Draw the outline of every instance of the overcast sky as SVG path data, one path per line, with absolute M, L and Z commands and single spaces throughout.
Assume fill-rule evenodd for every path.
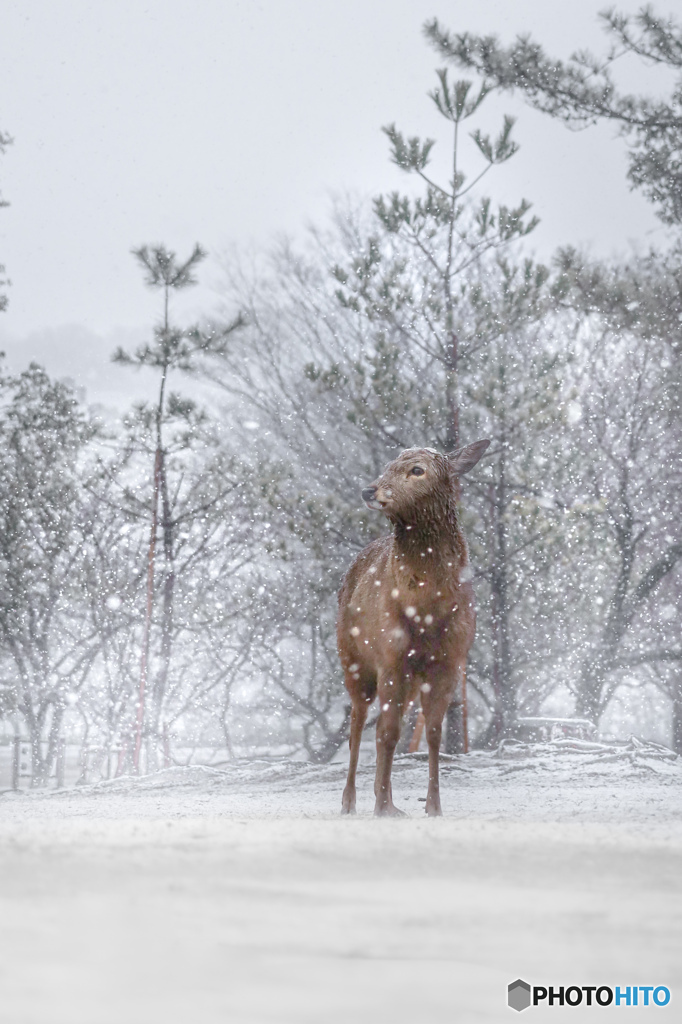
M 587 0 L 558 5 L 542 0 L 339 0 L 191 0 L 4 0 L 0 22 L 0 127 L 16 140 L 0 163 L 0 186 L 11 207 L 0 211 L 0 259 L 12 281 L 9 310 L 0 316 L 0 341 L 14 369 L 38 358 L 53 372 L 77 377 L 93 400 L 121 401 L 144 385 L 126 369 L 107 366 L 112 347 L 141 338 L 157 316 L 158 299 L 146 291 L 130 253 L 131 246 L 159 241 L 185 255 L 197 240 L 210 250 L 199 288 L 188 296 L 182 315 L 206 312 L 216 303 L 217 256 L 230 246 L 266 246 L 277 232 L 295 233 L 326 216 L 331 192 L 344 190 L 367 195 L 408 184 L 389 162 L 381 125 L 394 120 L 407 131 L 442 137 L 441 125 L 426 96 L 440 62 L 421 36 L 422 22 L 435 15 L 451 29 L 498 33 L 505 41 L 529 30 L 553 52 L 566 58 L 575 48 L 604 46 L 596 15 L 605 4 Z M 663 239 L 649 204 L 627 189 L 624 145 L 605 127 L 574 134 L 505 96 L 493 102 L 490 118 L 507 111 L 516 114 L 521 153 L 489 179 L 488 191 L 500 200 L 530 199 L 542 222 L 531 244 L 543 258 L 559 244 L 589 245 L 596 254 L 609 254 Z M 631 64 L 620 70 L 634 90 L 648 87 L 647 75 Z M 640 4 L 624 2 L 618 8 L 633 12 Z

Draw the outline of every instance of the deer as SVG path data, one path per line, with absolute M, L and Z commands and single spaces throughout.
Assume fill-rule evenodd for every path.
M 405 710 L 420 700 L 425 722 L 429 764 L 426 815 L 441 816 L 439 758 L 443 719 L 450 703 L 463 700 L 467 655 L 475 635 L 475 607 L 468 551 L 458 512 L 459 478 L 474 468 L 491 442 L 484 438 L 446 455 L 430 448 L 407 448 L 388 464 L 380 477 L 360 493 L 367 508 L 383 513 L 393 528 L 393 533 L 373 541 L 362 550 L 346 573 L 340 590 L 337 629 L 338 651 L 351 704 L 349 769 L 342 800 L 342 814 L 354 814 L 356 809 L 356 776 L 360 744 L 370 705 L 378 695 L 380 708 L 376 732 L 375 816 L 406 816 L 393 803 L 391 781 L 393 760 Z

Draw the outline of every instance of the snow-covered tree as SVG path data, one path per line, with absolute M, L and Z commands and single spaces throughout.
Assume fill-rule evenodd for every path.
M 46 782 L 54 763 L 64 713 L 83 688 L 98 656 L 98 636 L 82 612 L 82 586 L 84 567 L 83 537 L 88 525 L 83 514 L 80 479 L 84 449 L 95 431 L 66 385 L 51 380 L 41 368 L 34 364 L 16 378 L 4 377 L 0 383 L 2 398 L 0 415 L 0 647 L 6 683 L 13 693 L 13 705 L 24 721 L 31 742 L 34 783 Z
M 150 536 L 147 557 L 147 584 L 140 675 L 137 732 L 134 760 L 138 768 L 145 715 L 151 645 L 151 634 L 155 599 L 156 549 L 159 537 L 163 553 L 158 655 L 152 684 L 148 727 L 151 735 L 158 735 L 164 702 L 169 683 L 174 631 L 177 544 L 175 536 L 179 523 L 174 506 L 178 499 L 178 491 L 172 491 L 168 467 L 169 457 L 187 448 L 203 417 L 194 402 L 167 390 L 171 372 L 191 373 L 195 368 L 198 355 L 222 351 L 227 336 L 241 324 L 239 316 L 217 336 L 207 338 L 197 331 L 188 331 L 172 325 L 170 318 L 170 300 L 172 294 L 196 284 L 195 270 L 206 254 L 198 244 L 184 262 L 163 246 L 143 246 L 133 252 L 146 274 L 146 283 L 150 288 L 161 291 L 163 303 L 162 321 L 155 329 L 153 343 L 142 345 L 132 355 L 119 347 L 113 355 L 114 361 L 136 367 L 148 367 L 158 371 L 158 395 L 154 405 L 138 405 L 129 423 L 131 428 L 130 439 L 137 437 L 143 449 L 147 450 L 153 464 L 151 500 L 148 505 Z M 174 431 L 173 439 L 168 443 L 165 434 L 169 429 Z

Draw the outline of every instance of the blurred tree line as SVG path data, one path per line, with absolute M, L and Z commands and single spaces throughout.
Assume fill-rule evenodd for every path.
M 5 266 L 0 263 L 0 312 L 6 309 L 7 305 L 7 296 L 3 289 L 10 283 L 4 276 L 5 272 Z M 4 154 L 7 148 L 13 141 L 10 135 L 0 129 L 0 155 Z M 0 208 L 10 205 L 3 197 L 0 191 Z
M 605 16 L 617 46 L 602 61 L 583 53 L 562 65 L 527 38 L 505 50 L 495 39 L 451 34 L 434 21 L 424 31 L 446 61 L 430 97 L 443 121 L 444 177 L 434 171 L 435 140 L 406 136 L 393 124 L 385 128 L 392 161 L 406 174 L 407 191 L 378 196 L 371 205 L 338 204 L 331 222 L 296 245 L 286 241 L 248 265 L 233 259 L 225 268 L 224 315 L 187 329 L 172 322 L 172 294 L 193 284 L 204 253 L 198 246 L 184 262 L 160 244 L 135 250 L 147 284 L 162 294 L 162 316 L 150 343 L 115 360 L 156 372 L 157 400 L 133 407 L 119 427 L 97 422 L 68 389 L 38 368 L 0 378 L 0 662 L 0 705 L 31 737 L 35 778 L 47 779 L 65 728 L 117 754 L 117 772 L 171 764 L 179 746 L 219 746 L 226 755 L 301 753 L 318 762 L 332 757 L 347 739 L 348 710 L 335 651 L 336 595 L 343 572 L 359 549 L 387 527 L 359 501 L 359 493 L 402 448 L 419 444 L 447 450 L 480 436 L 492 437 L 489 454 L 463 486 L 461 499 L 475 570 L 479 628 L 468 671 L 471 740 L 488 747 L 513 734 L 519 715 L 575 714 L 614 729 L 627 710 L 641 732 L 663 736 L 682 754 L 682 646 L 679 639 L 681 529 L 675 511 L 682 495 L 679 353 L 682 345 L 682 264 L 677 230 L 682 216 L 682 82 L 667 101 L 620 95 L 610 76 L 611 63 L 624 51 L 678 70 L 682 67 L 682 28 L 645 10 L 635 18 Z M 528 200 L 500 205 L 482 189 L 517 150 L 510 116 L 492 136 L 480 128 L 480 111 L 490 92 L 515 88 L 548 114 L 570 123 L 610 118 L 630 141 L 630 181 L 646 194 L 672 232 L 669 248 L 609 263 L 565 248 L 546 266 L 532 259 L 527 240 L 536 224 Z M 185 375 L 210 384 L 219 413 L 205 409 L 170 386 Z M 452 64 L 476 71 L 480 84 L 452 78 Z M 448 720 L 449 750 L 462 743 L 459 723 Z

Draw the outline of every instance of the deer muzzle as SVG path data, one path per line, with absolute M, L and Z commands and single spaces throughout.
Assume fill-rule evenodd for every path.
M 363 500 L 369 509 L 380 510 L 384 508 L 384 503 L 380 501 L 376 498 L 377 488 L 375 487 L 367 487 L 362 490 L 361 495 Z

